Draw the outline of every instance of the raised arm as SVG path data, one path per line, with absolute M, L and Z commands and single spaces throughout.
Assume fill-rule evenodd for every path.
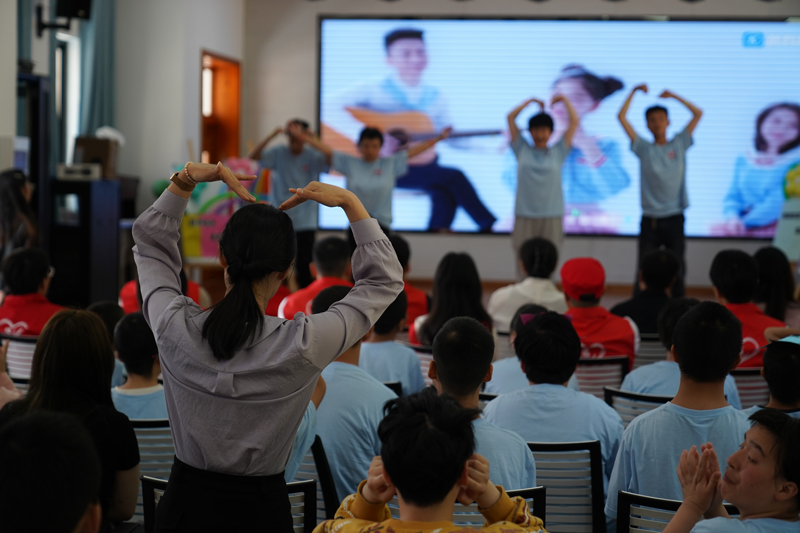
M 517 117 L 523 109 L 532 103 L 538 103 L 542 111 L 544 108 L 544 101 L 534 98 L 530 98 L 511 110 L 507 116 L 507 119 L 512 142 L 516 140 L 520 135 L 520 131 L 516 123 L 516 119 Z
M 563 136 L 568 147 L 571 146 L 572 140 L 579 124 L 579 118 L 568 98 L 562 95 L 557 95 L 552 99 L 551 106 L 558 102 L 563 102 L 568 112 L 570 122 L 568 127 Z
M 277 127 L 257 145 L 248 153 L 247 157 L 251 159 L 258 159 L 262 150 L 266 147 L 266 145 L 274 139 L 278 135 L 283 132 L 283 128 Z
M 693 116 L 686 128 L 690 135 L 691 135 L 701 118 L 703 113 L 702 110 L 690 102 L 678 95 L 668 90 L 665 90 L 661 93 L 660 98 L 673 98 L 680 102 L 690 110 Z
M 634 128 L 627 120 L 627 113 L 634 96 L 637 91 L 642 91 L 643 93 L 647 93 L 648 89 L 646 84 L 642 84 L 633 88 L 618 114 L 618 118 L 629 137 L 631 142 L 635 141 L 637 134 Z
M 330 164 L 332 160 L 333 150 L 330 146 L 326 145 L 310 132 L 304 131 L 300 125 L 294 123 L 289 125 L 288 131 L 290 135 L 296 137 L 309 144 L 325 155 L 327 164 Z
M 407 150 L 409 159 L 427 150 L 440 141 L 448 138 L 452 130 L 452 127 L 447 127 L 436 137 L 410 146 Z

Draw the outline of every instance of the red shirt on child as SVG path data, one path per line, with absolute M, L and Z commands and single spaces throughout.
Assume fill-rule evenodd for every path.
M 38 336 L 46 323 L 54 314 L 64 308 L 48 301 L 45 296 L 38 293 L 30 293 L 23 295 L 7 295 L 0 307 L 0 331 L 10 334 L 22 336 Z
M 425 292 L 405 282 L 404 287 L 404 291 L 407 297 L 407 313 L 406 322 L 409 326 L 414 324 L 417 317 L 427 314 L 429 310 L 428 307 L 428 297 Z
M 302 312 L 307 315 L 311 315 L 311 303 L 318 293 L 326 288 L 341 285 L 353 287 L 353 283 L 334 277 L 324 277 L 317 279 L 306 287 L 295 292 L 286 297 L 281 303 L 278 315 L 291 320 L 297 312 Z
M 627 356 L 632 369 L 637 348 L 638 334 L 630 320 L 612 314 L 606 309 L 600 306 L 582 308 L 572 307 L 568 309 L 565 315 L 572 318 L 572 324 L 581 340 L 581 358 L 599 358 L 617 356 Z
M 729 303 L 725 305 L 742 323 L 742 334 L 743 338 L 742 353 L 742 360 L 737 368 L 759 368 L 763 366 L 764 347 L 768 342 L 764 335 L 765 328 L 774 327 L 785 327 L 785 323 L 766 315 L 754 303 L 733 304 Z

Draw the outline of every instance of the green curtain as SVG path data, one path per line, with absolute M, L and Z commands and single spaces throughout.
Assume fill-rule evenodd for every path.
M 89 21 L 82 20 L 80 28 L 81 50 L 81 86 L 80 113 L 78 130 L 81 135 L 93 136 L 96 129 L 102 126 L 115 126 L 115 28 L 116 0 L 93 0 L 91 8 L 91 17 Z

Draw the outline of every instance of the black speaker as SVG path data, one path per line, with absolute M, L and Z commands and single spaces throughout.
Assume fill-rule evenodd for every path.
M 57 0 L 56 17 L 76 18 L 89 19 L 91 11 L 91 0 Z

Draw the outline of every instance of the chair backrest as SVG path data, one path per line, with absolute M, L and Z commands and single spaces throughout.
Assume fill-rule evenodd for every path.
M 739 393 L 742 409 L 746 409 L 756 405 L 765 406 L 769 401 L 770 394 L 768 386 L 765 380 L 761 375 L 761 368 L 744 368 L 742 369 L 735 369 L 730 372 L 734 379 Z
M 317 435 L 309 452 L 304 457 L 294 481 L 313 480 L 316 485 L 315 496 L 317 509 L 316 516 L 319 521 L 333 518 L 340 503 L 336 490 L 333 478 L 321 438 Z
M 9 340 L 9 345 L 6 358 L 8 373 L 11 378 L 18 378 L 29 379 L 31 375 L 31 369 L 33 357 L 38 336 L 21 336 L 4 333 L 0 333 L 0 343 Z
M 634 369 L 649 364 L 666 360 L 666 351 L 657 334 L 640 334 L 640 345 L 639 350 L 634 360 Z
M 600 442 L 596 441 L 554 443 L 528 442 L 535 459 L 538 483 L 547 488 L 547 531 L 555 533 L 563 532 L 576 533 L 605 532 L 604 495 L 602 461 Z
M 139 477 L 141 481 L 140 491 L 143 509 L 143 516 L 145 533 L 153 533 L 155 525 L 155 513 L 157 505 L 167 486 L 167 480 L 155 478 L 143 475 Z
M 487 404 L 498 396 L 498 394 L 486 393 L 481 392 L 479 395 L 479 407 L 482 411 L 486 406 Z
M 604 387 L 604 398 L 607 404 L 616 410 L 621 417 L 626 429 L 630 422 L 639 415 L 655 408 L 671 400 L 673 396 L 663 396 L 644 394 L 639 394 L 610 387 Z
M 28 393 L 29 385 L 29 379 L 23 378 L 11 378 L 13 383 L 18 390 L 24 394 Z
M 532 514 L 541 519 L 546 526 L 546 487 L 540 486 L 536 487 L 506 491 L 509 497 L 513 498 L 520 495 L 527 503 Z M 453 521 L 456 526 L 480 528 L 486 522 L 483 516 L 480 512 L 476 503 L 466 506 L 457 502 L 454 509 L 453 517 Z M 388 505 L 393 518 L 399 519 L 399 503 L 396 495 L 394 496 Z
M 617 533 L 635 533 L 643 530 L 659 532 L 663 531 L 680 506 L 682 502 L 680 501 L 645 496 L 624 491 L 619 491 L 618 495 L 617 520 Z M 740 515 L 738 509 L 729 503 L 724 505 L 730 516 Z
M 512 357 L 516 357 L 516 353 L 510 343 L 510 337 L 509 333 L 496 332 L 495 345 L 495 352 L 494 361 Z
M 389 382 L 383 382 L 383 384 L 394 392 L 399 397 L 403 396 L 402 391 L 402 386 L 401 382 L 397 381 L 393 381 Z
M 172 433 L 167 419 L 144 420 L 133 419 L 131 423 L 137 438 L 140 456 L 139 472 L 142 476 L 153 479 L 168 480 L 173 463 L 175 453 Z M 144 495 L 142 490 L 140 491 L 134 516 L 130 521 L 141 522 L 145 520 Z
M 611 357 L 587 359 L 581 358 L 578 363 L 575 373 L 578 380 L 579 390 L 586 393 L 594 395 L 600 399 L 604 399 L 604 395 L 603 388 L 607 386 L 616 388 L 620 387 L 625 376 L 627 375 L 629 367 L 629 358 L 625 356 L 615 356 Z
M 407 345 L 415 352 L 420 363 L 420 367 L 426 387 L 432 385 L 432 381 L 428 376 L 428 372 L 430 364 L 433 359 L 432 352 L 432 346 L 428 346 L 412 344 Z

